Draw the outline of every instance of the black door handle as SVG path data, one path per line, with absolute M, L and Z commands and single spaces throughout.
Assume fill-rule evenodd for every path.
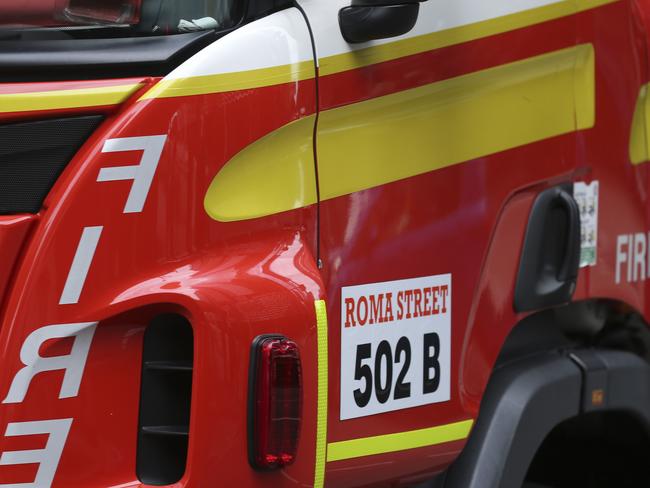
M 561 304 L 569 302 L 573 294 L 578 273 L 580 254 L 580 217 L 579 208 L 572 194 L 572 185 L 562 185 L 545 190 L 538 195 L 531 210 L 521 255 L 514 297 L 514 307 L 517 312 L 530 311 Z

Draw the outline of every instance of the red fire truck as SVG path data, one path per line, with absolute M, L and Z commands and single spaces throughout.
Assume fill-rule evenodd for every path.
M 0 14 L 0 488 L 255 487 L 404 487 L 475 488 L 650 487 L 650 171 L 650 0 L 74 0 L 2 0 Z

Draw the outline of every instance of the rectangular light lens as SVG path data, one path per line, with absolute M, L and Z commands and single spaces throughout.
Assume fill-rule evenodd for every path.
M 294 342 L 285 338 L 274 336 L 257 338 L 253 347 L 252 392 L 250 419 L 252 430 L 250 438 L 251 446 L 249 453 L 251 463 L 255 468 L 267 470 L 281 468 L 290 464 L 295 460 L 301 424 L 302 399 L 301 366 L 298 348 Z

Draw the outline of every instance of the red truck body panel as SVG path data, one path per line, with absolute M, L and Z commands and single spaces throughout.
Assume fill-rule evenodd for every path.
M 580 269 L 573 301 L 604 297 L 627 305 L 648 318 L 648 268 L 630 275 L 618 255 L 617 236 L 649 233 L 647 165 L 630 163 L 632 123 L 642 87 L 649 82 L 645 2 L 626 0 L 491 35 L 330 74 L 322 67 L 294 80 L 213 92 L 146 98 L 166 79 L 149 78 L 0 85 L 0 95 L 55 92 L 68 101 L 76 90 L 130 86 L 124 96 L 68 106 L 38 105 L 0 110 L 0 123 L 92 113 L 105 114 L 105 119 L 59 177 L 38 215 L 0 217 L 2 320 L 0 327 L 0 399 L 0 453 L 46 448 L 47 435 L 6 435 L 9 424 L 72 418 L 52 487 L 140 487 L 135 470 L 143 332 L 154 316 L 168 312 L 184 315 L 193 326 L 195 353 L 189 451 L 185 477 L 174 486 L 315 486 L 321 462 L 326 486 L 403 486 L 444 470 L 464 447 L 465 437 L 415 448 L 327 461 L 318 460 L 319 373 L 319 339 L 314 301 L 327 301 L 328 393 L 325 406 L 328 445 L 475 420 L 489 378 L 503 344 L 515 325 L 528 315 L 513 310 L 514 290 L 530 207 L 539 191 L 562 182 L 600 182 L 597 264 Z M 216 175 L 244 149 L 295 122 L 312 126 L 317 140 L 307 139 L 310 166 L 324 170 L 329 153 L 319 152 L 321 123 L 330 111 L 585 44 L 595 51 L 595 120 L 594 125 L 355 192 L 324 198 L 327 187 L 315 170 L 311 190 L 321 201 L 302 200 L 293 209 L 251 218 L 220 222 L 206 213 L 205 197 Z M 341 421 L 341 288 L 451 273 L 450 400 Z M 291 338 L 300 348 L 304 384 L 302 428 L 296 463 L 277 472 L 256 472 L 247 464 L 248 351 L 255 336 L 274 332 Z M 96 324 L 77 395 L 63 398 L 64 369 L 34 374 L 24 395 L 11 400 L 12 384 L 26 363 L 20 358 L 28 336 L 48 325 Z M 106 140 L 167 136 L 141 210 L 125 212 L 134 179 L 99 180 L 102 169 L 141 165 L 145 154 L 139 149 L 107 151 Z M 97 241 L 77 299 L 63 299 L 85 232 L 93 232 Z M 0 463 L 0 487 L 30 482 L 36 478 L 40 464 Z M 70 355 L 76 335 L 45 341 L 37 352 L 42 358 Z M 255 22 L 234 32 L 255 43 Z

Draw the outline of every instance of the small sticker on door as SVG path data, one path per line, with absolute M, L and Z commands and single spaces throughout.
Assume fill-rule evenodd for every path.
M 580 267 L 592 266 L 596 264 L 597 258 L 598 216 L 599 186 L 599 181 L 594 181 L 589 184 L 582 182 L 576 182 L 573 189 L 574 197 L 579 207 L 581 224 L 581 244 Z
M 342 288 L 341 315 L 341 376 L 340 419 L 344 420 L 429 404 L 449 401 L 450 393 L 452 274 L 444 274 L 396 281 L 368 284 Z

